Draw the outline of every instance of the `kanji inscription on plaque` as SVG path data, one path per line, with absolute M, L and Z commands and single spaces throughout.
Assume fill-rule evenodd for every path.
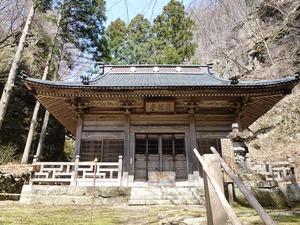
M 175 113 L 175 102 L 173 101 L 146 101 L 145 104 L 145 112 L 148 113 Z

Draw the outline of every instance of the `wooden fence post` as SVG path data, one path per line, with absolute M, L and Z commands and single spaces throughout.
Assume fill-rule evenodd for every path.
M 218 197 L 223 208 L 227 214 L 230 221 L 231 221 L 232 225 L 241 225 L 241 224 L 237 218 L 233 210 L 226 199 L 222 191 L 219 186 L 215 180 L 211 175 L 209 170 L 205 162 L 202 157 L 197 150 L 197 149 L 194 148 L 193 150 L 196 156 L 202 165 L 204 171 L 208 177 Z M 218 208 L 217 210 L 219 210 Z
M 206 205 L 207 223 L 208 225 L 223 224 L 227 224 L 227 217 L 226 213 L 223 208 L 213 187 L 205 172 L 204 172 L 203 176 L 204 180 L 205 198 Z M 203 158 L 213 178 L 215 179 L 224 195 L 224 192 L 222 174 L 220 161 L 218 156 L 213 154 L 204 154 Z
M 79 160 L 79 155 L 76 155 L 74 166 L 74 168 L 71 180 L 71 186 L 76 186 L 78 174 Z
M 37 172 L 38 169 L 36 164 L 38 160 L 38 156 L 36 155 L 34 155 L 34 157 L 32 165 L 30 169 L 30 176 L 29 185 L 32 185 L 33 183 L 34 173 Z
M 118 162 L 118 182 L 120 187 L 122 183 L 122 167 L 123 163 L 122 160 L 123 162 L 122 158 L 123 158 L 120 154 Z
M 240 190 L 244 195 L 251 205 L 256 211 L 262 220 L 266 225 L 275 225 L 275 223 L 271 218 L 265 211 L 258 201 L 257 200 L 253 195 L 246 187 L 243 183 L 238 177 L 230 168 L 226 163 L 221 157 L 217 151 L 214 147 L 210 147 L 211 151 L 215 154 L 218 155 L 221 161 L 221 164 L 223 168 L 230 177 L 238 187 Z
M 292 184 L 296 184 L 297 182 L 294 169 L 293 163 L 290 155 L 287 155 L 287 161 L 289 162 L 290 172 L 290 177 Z

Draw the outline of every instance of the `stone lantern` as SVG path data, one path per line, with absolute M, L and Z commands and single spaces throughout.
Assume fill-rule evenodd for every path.
M 243 133 L 239 131 L 239 126 L 237 123 L 233 123 L 232 126 L 232 130 L 227 137 L 232 140 L 233 144 L 233 152 L 234 150 L 235 161 L 244 161 L 245 159 L 245 157 L 248 152 L 248 148 L 245 143 L 245 139 Z

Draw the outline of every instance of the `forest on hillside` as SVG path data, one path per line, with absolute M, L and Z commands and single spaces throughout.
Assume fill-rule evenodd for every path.
M 195 4 L 190 9 L 190 14 L 195 21 L 198 27 L 199 34 L 197 38 L 198 47 L 195 54 L 197 58 L 214 63 L 214 70 L 219 74 L 226 78 L 234 76 L 239 76 L 241 80 L 256 80 L 275 79 L 292 76 L 300 70 L 300 2 L 291 0 L 282 1 L 278 0 L 259 1 L 259 0 L 250 1 L 238 0 L 231 1 L 211 1 L 203 1 L 199 11 L 199 2 L 195 1 Z M 274 161 L 285 160 L 287 155 L 291 155 L 295 163 L 298 180 L 300 176 L 300 153 L 299 145 L 300 141 L 300 88 L 298 84 L 291 94 L 286 97 L 273 108 L 257 121 L 244 131 L 251 158 L 262 161 Z
M 24 87 L 17 75 L 24 73 L 31 77 L 54 80 L 77 79 L 84 76 L 91 76 L 97 72 L 97 62 L 108 64 L 200 64 L 213 63 L 213 68 L 216 73 L 225 78 L 236 76 L 243 80 L 275 79 L 294 75 L 299 70 L 300 62 L 300 2 L 291 0 L 264 0 L 194 0 L 185 8 L 180 1 L 172 0 L 167 4 L 160 15 L 150 21 L 141 14 L 137 15 L 127 24 L 122 19 L 118 19 L 105 26 L 106 17 L 105 1 L 77 0 L 36 0 L 32 1 L 24 0 L 13 1 L 0 0 L 0 93 L 5 92 L 5 86 L 12 71 L 18 48 L 23 45 L 19 62 L 15 71 L 15 78 L 9 87 L 11 95 L 7 104 L 7 109 L 1 122 L 0 135 L 0 164 L 12 161 L 21 162 L 25 148 L 29 156 L 29 163 L 39 147 L 43 160 L 55 161 L 66 160 L 72 158 L 73 139 L 51 115 L 45 129 L 45 110 L 41 107 L 37 107 L 35 100 Z M 245 131 L 251 155 L 264 159 L 272 155 L 274 159 L 281 159 L 287 154 L 292 154 L 295 160 L 299 162 L 300 126 L 300 89 L 298 84 L 293 93 Z M 21 42 L 30 13 L 34 13 L 25 41 Z M 45 138 L 41 147 L 41 137 Z M 31 140 L 27 141 L 30 133 Z

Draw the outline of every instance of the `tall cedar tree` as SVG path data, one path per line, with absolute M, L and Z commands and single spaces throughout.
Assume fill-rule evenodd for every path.
M 142 15 L 138 15 L 132 19 L 128 26 L 126 27 L 125 22 L 119 19 L 111 23 L 106 31 L 107 37 L 112 59 L 109 63 L 116 64 L 180 64 L 190 59 L 194 55 L 197 44 L 193 42 L 193 32 L 196 27 L 194 22 L 186 13 L 183 5 L 179 2 L 175 0 L 171 0 L 164 8 L 162 14 L 156 17 L 152 26 L 148 20 Z
M 61 47 L 59 51 L 63 51 L 63 46 L 67 43 L 75 46 L 75 48 L 84 53 L 88 53 L 95 60 L 106 60 L 109 55 L 107 51 L 107 44 L 105 39 L 103 36 L 104 28 L 103 24 L 106 20 L 105 13 L 105 2 L 102 0 L 93 1 L 89 0 L 77 1 L 65 0 L 60 5 L 60 14 L 57 23 L 57 28 L 53 42 L 55 43 L 58 36 L 59 38 Z M 37 113 L 39 110 L 39 104 L 36 104 L 27 140 L 26 145 L 22 159 L 22 163 L 27 163 L 33 137 L 32 135 L 34 130 Z M 49 114 L 47 111 L 44 117 L 43 128 L 41 132 L 40 139 L 37 151 L 38 157 L 43 151 L 44 146 L 44 141 L 48 127 Z M 49 71 L 50 64 L 54 48 L 51 47 L 50 52 L 48 56 L 47 65 L 44 72 L 43 79 L 47 78 Z M 64 55 L 62 52 L 58 52 L 58 56 Z M 52 79 L 57 79 L 56 73 Z
M 61 24 L 62 31 L 60 33 L 62 37 L 63 44 L 67 43 L 71 43 L 79 50 L 84 53 L 87 53 L 91 55 L 93 60 L 98 61 L 107 61 L 110 57 L 105 36 L 104 35 L 105 28 L 103 23 L 106 21 L 105 10 L 105 0 L 65 0 L 64 5 L 62 26 Z
M 149 41 L 150 35 L 151 37 L 150 30 L 151 26 L 150 21 L 140 14 L 137 15 L 137 16 L 132 19 L 127 28 L 126 45 L 124 49 L 126 52 L 126 60 L 128 64 L 145 64 L 149 63 L 149 55 L 151 55 L 151 49 L 152 51 L 151 45 Z
M 107 63 L 116 64 L 126 64 L 127 62 L 122 53 L 125 46 L 126 41 L 127 29 L 124 21 L 122 21 L 119 17 L 116 21 L 112 21 L 105 32 L 108 41 L 108 45 L 110 52 L 111 60 Z
M 187 14 L 184 7 L 180 2 L 175 0 L 171 0 L 164 8 L 162 14 L 158 16 L 154 19 L 154 25 L 152 26 L 152 30 L 154 41 L 155 52 L 152 56 L 153 62 L 161 64 L 179 64 L 190 59 L 194 55 L 197 44 L 193 40 L 193 32 L 195 29 L 195 23 Z

